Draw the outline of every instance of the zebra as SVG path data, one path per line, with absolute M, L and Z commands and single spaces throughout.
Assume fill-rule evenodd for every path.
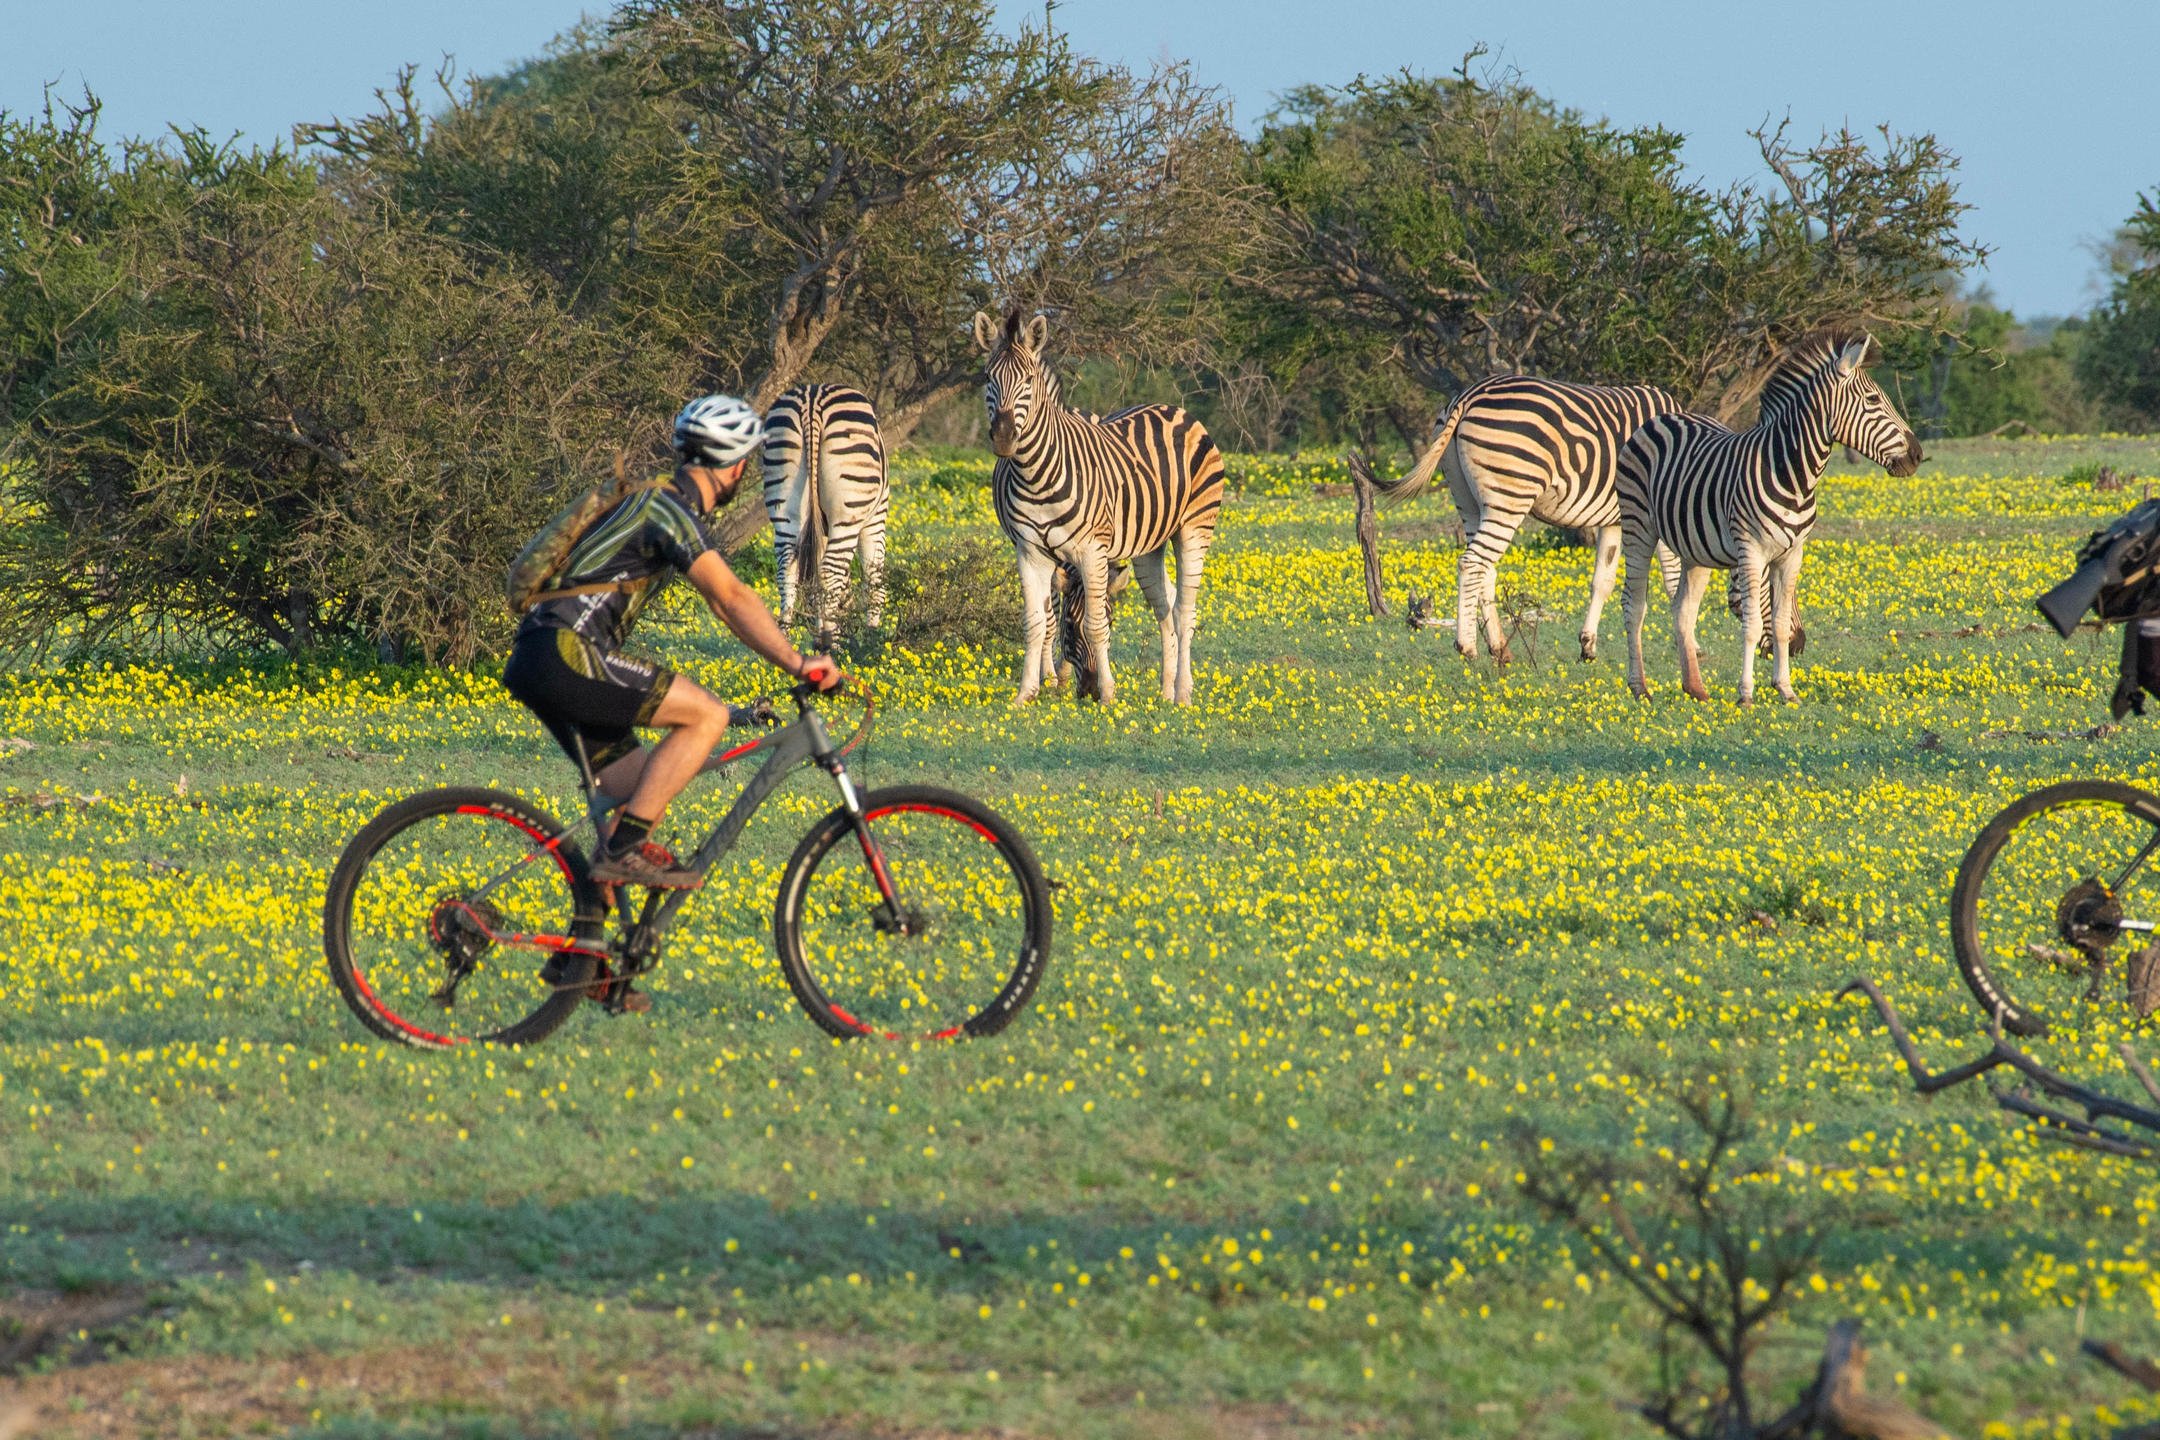
M 1684 573 L 1672 606 L 1685 693 L 1706 700 L 1693 628 L 1713 569 L 1735 570 L 1730 592 L 1740 601 L 1743 638 L 1739 701 L 1752 704 L 1756 652 L 1764 631 L 1764 604 L 1770 608 L 1775 688 L 1791 702 L 1789 638 L 1802 552 L 1816 516 L 1816 489 L 1834 444 L 1845 444 L 1900 477 L 1913 475 L 1924 455 L 1915 433 L 1863 367 L 1871 343 L 1866 335 L 1824 330 L 1802 339 L 1783 357 L 1763 386 L 1758 424 L 1739 433 L 1706 416 L 1683 413 L 1654 417 L 1631 438 L 1619 459 L 1618 490 L 1627 567 L 1623 607 L 1629 647 L 1628 683 L 1637 696 L 1648 695 L 1641 645 L 1649 557 L 1660 542 L 1674 550 Z
M 1084 595 L 1084 638 L 1100 702 L 1115 699 L 1108 649 L 1111 566 L 1126 560 L 1159 622 L 1162 646 L 1162 697 L 1180 705 L 1192 703 L 1191 651 L 1202 572 L 1224 497 L 1221 455 L 1200 423 L 1175 405 L 1143 405 L 1096 419 L 1064 406 L 1056 379 L 1040 359 L 1049 324 L 1040 314 L 1023 322 L 1015 309 L 1000 323 L 980 311 L 973 317 L 974 338 L 988 356 L 985 396 L 991 423 L 993 508 L 1018 558 L 1027 644 L 1017 701 L 1031 701 L 1056 664 L 1048 641 L 1054 572 L 1062 561 L 1076 566 Z M 1176 547 L 1177 583 L 1168 584 L 1164 559 Z
M 845 608 L 851 562 L 859 548 L 868 599 L 866 620 L 879 627 L 886 597 L 884 561 L 889 482 L 873 402 L 858 389 L 836 384 L 807 384 L 788 390 L 775 401 L 764 421 L 762 461 L 764 503 L 773 527 L 782 625 L 792 625 L 798 604 L 814 617 L 818 645 L 831 644 Z
M 1621 448 L 1645 420 L 1685 408 L 1670 393 L 1648 385 L 1610 386 L 1577 384 L 1511 374 L 1482 379 L 1461 392 L 1437 419 L 1433 437 L 1408 473 L 1392 482 L 1367 475 L 1390 504 L 1420 493 L 1443 467 L 1466 534 L 1459 562 L 1455 646 L 1467 660 L 1477 657 L 1479 626 L 1497 663 L 1511 660 L 1495 601 L 1495 568 L 1529 516 L 1558 527 L 1595 529 L 1597 545 L 1589 602 L 1578 638 L 1582 661 L 1596 659 L 1599 622 L 1617 575 L 1622 545 L 1614 468 Z

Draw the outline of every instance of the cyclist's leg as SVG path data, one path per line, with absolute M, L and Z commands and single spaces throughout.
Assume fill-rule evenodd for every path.
M 519 637 L 502 676 L 506 688 L 537 717 L 575 765 L 580 752 L 605 793 L 618 801 L 634 792 L 643 768 L 645 754 L 634 731 L 657 706 L 673 678 L 671 671 L 628 657 L 604 655 L 568 630 L 543 630 Z
M 660 744 L 646 752 L 625 812 L 650 828 L 660 821 L 668 804 L 687 786 L 719 743 L 728 725 L 728 707 L 691 679 L 676 674 L 645 723 L 669 730 Z

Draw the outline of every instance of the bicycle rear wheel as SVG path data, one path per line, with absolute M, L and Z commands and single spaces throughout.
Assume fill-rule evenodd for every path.
M 446 1048 L 471 1042 L 530 1043 L 551 1034 L 575 1009 L 597 963 L 592 955 L 561 952 L 556 984 L 542 978 L 542 967 L 574 940 L 597 944 L 605 911 L 582 854 L 568 841 L 549 846 L 562 826 L 517 797 L 476 788 L 451 788 L 415 795 L 386 808 L 352 840 L 335 869 L 325 898 L 324 941 L 329 968 L 341 995 L 363 1024 L 382 1038 L 423 1048 Z
M 865 794 L 860 829 L 843 808 L 829 812 L 800 844 L 783 874 L 775 912 L 776 946 L 784 975 L 801 1004 L 819 1026 L 834 1036 L 909 1039 L 991 1035 L 1007 1026 L 1036 990 L 1048 957 L 1052 923 L 1048 887 L 1032 851 L 1012 827 L 980 800 L 929 786 L 899 786 Z
M 2054 1026 L 2079 1027 L 2105 1002 L 2135 1018 L 2138 983 L 2150 961 L 2138 958 L 2154 945 L 2160 914 L 2160 797 L 2117 782 L 2092 780 L 2061 783 L 2019 798 L 1990 821 L 1967 852 L 1957 876 L 1952 897 L 1952 946 L 1967 985 L 1990 1018 L 2000 1011 L 2005 1031 L 2018 1036 L 2044 1035 Z

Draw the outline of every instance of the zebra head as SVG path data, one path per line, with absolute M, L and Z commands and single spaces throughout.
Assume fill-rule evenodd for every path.
M 1913 475 L 1924 455 L 1917 435 L 1863 366 L 1870 343 L 1866 335 L 1834 343 L 1827 398 L 1831 438 L 1883 466 L 1895 478 Z
M 1023 322 L 1017 307 L 1008 313 L 1001 326 L 982 311 L 974 316 L 974 335 L 978 345 L 989 355 L 985 391 L 991 429 L 991 449 L 1000 458 L 1012 458 L 1031 422 L 1055 404 L 1054 385 L 1039 357 L 1047 334 L 1047 318 L 1039 314 Z

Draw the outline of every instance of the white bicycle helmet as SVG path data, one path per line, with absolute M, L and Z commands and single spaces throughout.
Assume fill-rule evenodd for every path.
M 724 468 L 749 455 L 761 441 L 762 425 L 756 413 L 743 401 L 730 395 L 714 394 L 694 399 L 683 408 L 673 423 L 673 443 L 677 456 L 685 462 Z

